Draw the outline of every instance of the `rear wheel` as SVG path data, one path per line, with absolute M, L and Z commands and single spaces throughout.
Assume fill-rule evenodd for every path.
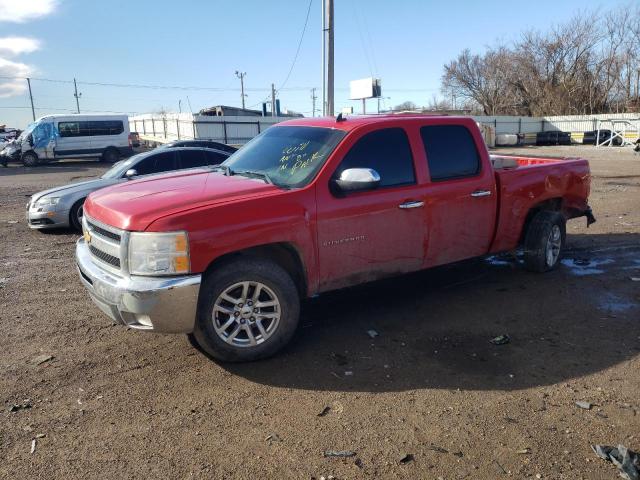
M 105 149 L 100 160 L 107 163 L 113 163 L 117 162 L 120 158 L 120 154 L 118 150 L 112 147 Z
M 524 245 L 524 258 L 525 268 L 531 271 L 538 272 L 545 272 L 553 269 L 557 267 L 560 261 L 565 242 L 566 234 L 566 222 L 564 217 L 560 212 L 550 211 L 541 211 L 536 214 L 530 223 L 526 233 Z
M 248 258 L 228 263 L 206 276 L 201 288 L 197 320 L 193 335 L 196 341 L 205 352 L 219 360 L 233 362 L 252 361 L 272 356 L 289 342 L 297 327 L 300 307 L 298 291 L 290 275 L 276 263 L 266 259 Z
M 35 153 L 30 151 L 31 152 L 27 152 L 22 155 L 22 161 L 24 166 L 28 167 L 32 167 L 38 164 L 38 157 Z
M 70 210 L 69 218 L 71 226 L 76 230 L 82 232 L 82 224 L 83 210 L 83 206 L 85 199 L 81 199 L 74 204 Z

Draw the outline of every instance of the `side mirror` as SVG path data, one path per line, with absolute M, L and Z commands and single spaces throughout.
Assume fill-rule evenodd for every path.
M 351 168 L 343 171 L 337 179 L 333 182 L 336 188 L 341 192 L 345 193 L 369 190 L 377 188 L 380 182 L 380 175 L 375 170 L 368 168 Z
M 125 178 L 130 179 L 138 174 L 136 170 L 134 169 L 128 169 L 125 173 Z

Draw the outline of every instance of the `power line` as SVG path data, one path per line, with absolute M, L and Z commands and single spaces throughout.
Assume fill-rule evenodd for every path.
M 288 73 L 284 81 L 278 90 L 278 92 L 283 89 L 287 82 L 293 70 L 297 60 L 300 50 L 302 43 L 307 27 L 313 0 L 310 0 L 309 3 L 307 12 L 302 32 L 299 41 L 294 58 Z
M 123 88 L 141 88 L 163 90 L 190 90 L 213 91 L 223 92 L 226 91 L 240 91 L 240 88 L 191 86 L 170 85 L 136 84 L 105 82 L 77 81 L 77 84 L 93 86 L 99 86 Z M 59 83 L 74 84 L 73 80 L 67 80 L 44 78 L 35 78 L 31 77 L 31 81 L 41 81 Z M 281 88 L 281 90 L 292 91 L 305 91 L 312 87 L 306 86 L 295 86 L 297 87 Z M 3 79 L 26 80 L 26 77 L 12 76 L 0 76 Z M 270 91 L 270 88 L 245 88 L 245 91 Z

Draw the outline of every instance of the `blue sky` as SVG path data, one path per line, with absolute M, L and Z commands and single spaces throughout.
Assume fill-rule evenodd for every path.
M 239 81 L 234 74 L 235 70 L 246 71 L 247 106 L 259 105 L 268 95 L 272 81 L 279 89 L 291 66 L 306 17 L 309 0 L 183 0 L 179 2 L 158 0 L 112 1 L 65 0 L 0 0 L 0 74 L 71 81 L 78 78 L 81 111 L 151 112 L 162 108 L 175 112 L 181 99 L 183 111 L 219 104 L 240 105 Z M 359 111 L 361 103 L 348 100 L 349 81 L 374 75 L 382 78 L 384 105 L 390 106 L 409 100 L 422 105 L 438 94 L 443 65 L 465 48 L 480 52 L 498 41 L 515 41 L 525 29 L 545 29 L 586 9 L 598 9 L 603 3 L 578 0 L 519 2 L 496 0 L 473 1 L 389 0 L 335 0 L 336 110 L 349 105 Z M 321 56 L 321 0 L 313 0 L 308 25 L 293 72 L 279 95 L 282 106 L 311 115 L 311 87 L 316 87 L 319 109 L 322 83 Z M 32 118 L 25 81 L 0 79 L 0 123 L 23 128 Z M 32 84 L 37 116 L 74 110 L 73 84 L 34 80 Z M 223 91 L 129 88 L 86 85 L 81 82 L 90 82 L 219 88 Z M 368 110 L 376 108 L 372 100 Z

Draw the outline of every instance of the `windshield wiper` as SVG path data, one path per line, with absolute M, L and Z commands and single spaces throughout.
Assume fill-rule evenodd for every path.
M 252 178 L 259 178 L 264 180 L 266 184 L 274 185 L 274 183 L 268 174 L 263 172 L 253 171 L 248 170 L 245 170 L 241 171 L 235 171 L 234 173 L 238 175 L 241 175 L 246 176 Z

